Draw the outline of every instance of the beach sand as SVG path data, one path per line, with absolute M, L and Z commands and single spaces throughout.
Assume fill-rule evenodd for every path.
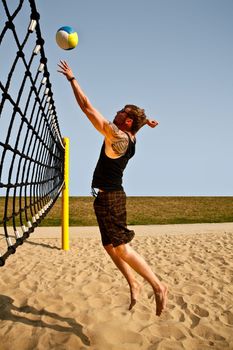
M 142 278 L 138 277 L 143 286 L 138 302 L 132 310 L 128 312 L 129 300 L 129 292 L 127 283 L 115 267 L 101 246 L 98 227 L 70 227 L 70 251 L 61 250 L 61 235 L 60 228 L 38 228 L 23 245 L 17 248 L 16 254 L 9 257 L 5 266 L 0 268 L 0 350 L 53 350 L 82 350 L 86 349 L 101 350 L 153 350 L 157 349 L 172 350 L 180 350 L 233 349 L 233 223 L 225 224 L 205 224 L 150 226 L 134 226 L 136 236 L 132 243 L 133 247 L 144 256 L 154 271 L 169 287 L 169 295 L 167 308 L 159 318 L 155 314 L 155 302 L 151 288 Z

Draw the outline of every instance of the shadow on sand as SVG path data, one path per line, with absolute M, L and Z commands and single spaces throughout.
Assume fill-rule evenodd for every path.
M 70 333 L 74 334 L 81 339 L 82 343 L 87 346 L 90 346 L 90 341 L 88 337 L 83 333 L 83 326 L 76 322 L 75 318 L 69 318 L 60 316 L 56 313 L 50 312 L 44 309 L 38 310 L 31 306 L 27 305 L 20 307 L 16 307 L 12 298 L 5 295 L 0 295 L 0 320 L 8 320 L 14 322 L 19 322 L 35 327 L 41 327 L 48 328 L 54 330 L 58 332 L 66 333 Z M 68 327 L 54 324 L 50 324 L 41 320 L 41 316 L 46 316 L 58 321 L 62 322 L 66 322 L 68 325 Z M 32 320 L 29 318 L 25 317 L 25 314 L 29 314 L 38 316 L 38 320 Z
M 55 246 L 52 246 L 48 244 L 42 243 L 40 241 L 40 243 L 30 240 L 26 240 L 24 243 L 31 245 L 39 246 L 43 246 L 42 247 L 51 249 L 56 250 L 60 250 L 58 251 L 62 250 L 62 249 Z

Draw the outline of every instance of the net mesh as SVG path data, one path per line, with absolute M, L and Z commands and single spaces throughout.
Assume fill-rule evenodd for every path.
M 1 0 L 0 5 L 0 61 L 1 65 L 0 80 L 0 88 L 1 92 L 0 101 L 0 265 L 4 265 L 6 258 L 11 254 L 15 252 L 18 245 L 22 244 L 53 206 L 61 191 L 64 183 L 64 147 L 58 121 L 44 49 L 44 41 L 42 37 L 39 22 L 40 16 L 36 8 L 34 0 L 7 1 Z

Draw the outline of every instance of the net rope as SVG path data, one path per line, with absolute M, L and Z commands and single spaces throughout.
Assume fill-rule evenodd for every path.
M 59 196 L 64 184 L 64 147 L 59 126 L 50 80 L 44 48 L 44 41 L 42 37 L 39 22 L 40 16 L 36 8 L 34 0 L 24 0 L 12 1 L 0 0 L 0 62 L 1 66 L 0 79 L 0 88 L 1 92 L 0 99 L 0 266 L 4 265 L 5 261 L 9 255 L 15 253 L 17 247 L 24 242 L 39 224 L 52 207 Z

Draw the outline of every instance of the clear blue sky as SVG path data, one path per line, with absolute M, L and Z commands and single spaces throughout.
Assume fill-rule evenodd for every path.
M 45 49 L 60 126 L 63 135 L 70 138 L 71 153 L 70 164 L 70 195 L 90 195 L 90 188 L 93 171 L 99 155 L 102 139 L 77 106 L 68 82 L 58 74 L 56 65 L 60 58 L 69 62 L 81 86 L 93 104 L 107 119 L 112 120 L 116 112 L 129 102 L 144 108 L 148 117 L 156 119 L 161 123 L 157 128 L 151 129 L 145 126 L 137 135 L 137 153 L 129 163 L 124 179 L 124 187 L 128 195 L 153 196 L 233 195 L 233 56 L 233 0 L 84 0 L 55 1 L 39 0 L 37 4 L 42 35 L 45 40 Z M 79 46 L 71 51 L 64 51 L 58 48 L 55 41 L 56 30 L 63 25 L 72 25 L 79 33 Z

